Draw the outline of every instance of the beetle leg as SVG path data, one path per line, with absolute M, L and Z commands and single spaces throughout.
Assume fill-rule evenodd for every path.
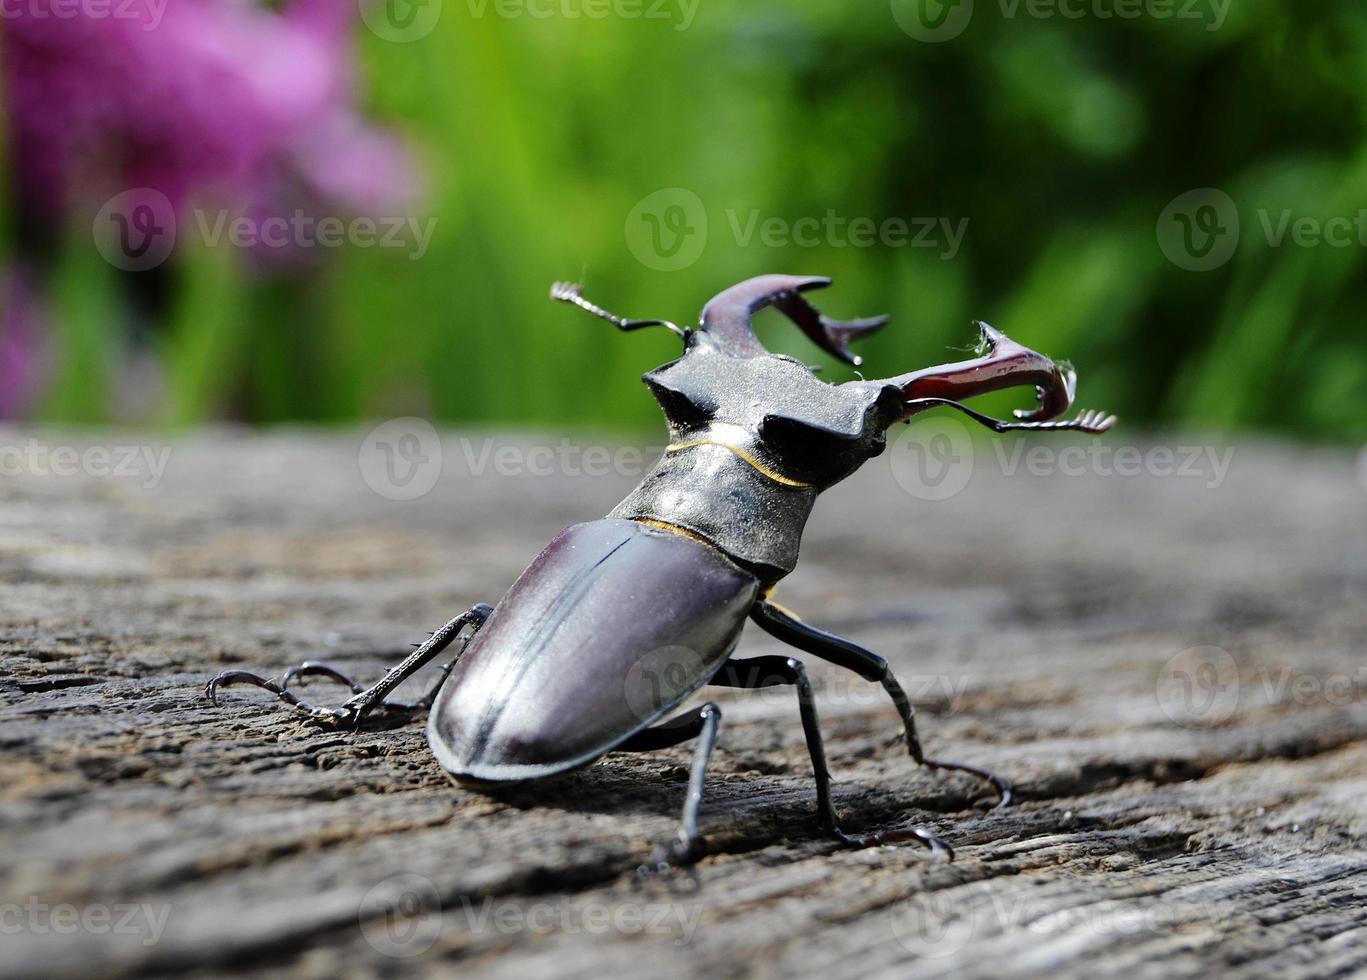
M 365 688 L 360 684 L 338 670 L 326 664 L 314 661 L 305 661 L 295 666 L 289 668 L 281 678 L 281 686 L 287 688 L 293 679 L 317 676 L 323 676 L 347 686 L 351 688 L 353 694 L 361 693 Z
M 288 690 L 292 682 L 318 676 L 324 677 L 349 687 L 353 695 L 359 695 L 365 691 L 365 687 L 337 669 L 327 664 L 313 661 L 305 661 L 286 671 L 279 682 L 281 687 Z M 385 699 L 374 707 L 402 711 L 414 712 L 421 708 L 421 704 L 413 704 Z
M 339 721 L 343 719 L 340 709 L 317 707 L 299 698 L 275 681 L 244 670 L 225 670 L 210 680 L 206 686 L 205 694 L 214 705 L 218 705 L 217 694 L 219 689 L 230 686 L 244 684 L 260 687 L 271 692 L 280 700 L 294 708 L 302 714 L 315 720 L 333 722 Z
M 705 852 L 705 845 L 698 829 L 698 815 L 703 797 L 703 788 L 710 756 L 715 745 L 721 718 L 720 707 L 708 702 L 695 711 L 678 716 L 660 725 L 637 732 L 614 750 L 632 752 L 653 751 L 675 745 L 700 736 L 694 751 L 687 794 L 677 839 L 669 845 L 655 847 L 648 864 L 637 871 L 643 875 L 675 865 L 694 864 Z
M 913 707 L 884 658 L 851 641 L 804 624 L 793 615 L 774 603 L 761 598 L 751 609 L 751 618 L 764 630 L 784 642 L 836 665 L 856 672 L 867 680 L 881 684 L 896 706 L 904 724 L 906 743 L 909 753 L 916 762 L 930 768 L 965 772 L 991 784 L 999 795 L 998 807 L 1008 806 L 1013 800 L 1014 795 L 1009 781 L 992 771 L 966 764 L 930 758 L 925 755 L 917 735 Z
M 357 725 L 374 709 L 385 705 L 404 707 L 385 700 L 388 694 L 438 655 L 469 626 L 476 632 L 493 610 L 487 604 L 480 604 L 454 618 L 431 636 L 398 665 L 392 668 L 372 687 L 365 689 L 334 669 L 325 665 L 307 662 L 287 672 L 280 683 L 243 670 L 226 670 L 210 680 L 204 693 L 216 706 L 218 688 L 244 683 L 264 688 L 309 718 L 337 725 Z M 294 695 L 286 686 L 291 678 L 320 674 L 349 685 L 354 695 L 337 708 L 316 707 Z M 449 665 L 438 679 L 436 686 L 414 708 L 429 703 L 450 670 Z
M 824 829 L 850 847 L 865 847 L 914 840 L 929 847 L 933 857 L 953 859 L 953 851 L 946 843 L 930 832 L 919 828 L 883 831 L 867 835 L 850 835 L 840 829 L 830 793 L 831 776 L 826 760 L 813 691 L 802 662 L 795 658 L 779 656 L 765 656 L 739 660 L 729 660 L 711 681 L 714 685 L 747 689 L 759 689 L 779 685 L 791 685 L 797 688 L 800 714 L 816 779 L 818 800 L 818 820 Z

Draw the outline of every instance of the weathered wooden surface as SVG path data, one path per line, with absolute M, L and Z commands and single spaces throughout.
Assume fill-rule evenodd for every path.
M 600 515 L 628 489 L 633 476 L 503 475 L 478 470 L 485 437 L 446 438 L 442 481 L 417 501 L 394 501 L 369 489 L 358 471 L 356 434 L 201 435 L 173 443 L 164 478 L 149 490 L 141 477 L 8 475 L 0 483 L 0 948 L 0 974 L 266 971 L 298 976 L 410 972 L 505 977 L 726 975 L 1344 976 L 1367 967 L 1367 495 L 1350 454 L 1240 444 L 1220 487 L 1207 463 L 1200 478 L 1006 474 L 990 449 L 962 493 L 938 503 L 908 495 L 881 459 L 823 500 L 804 544 L 804 563 L 778 596 L 810 620 L 886 653 L 918 701 L 930 751 L 996 767 L 1016 780 L 1022 804 L 993 813 L 971 780 L 920 771 L 887 743 L 897 718 L 877 689 L 814 662 L 839 807 L 850 829 L 927 825 L 958 847 L 957 862 L 933 865 L 912 845 L 842 852 L 809 827 L 813 788 L 791 691 L 717 692 L 726 716 L 703 822 L 716 851 L 691 874 L 637 884 L 632 871 L 676 827 L 689 749 L 615 758 L 531 792 L 494 799 L 449 786 L 426 749 L 421 724 L 377 723 L 356 734 L 332 734 L 301 721 L 259 691 L 233 688 L 216 711 L 202 697 L 205 678 L 228 665 L 276 672 L 304 658 L 326 659 L 370 680 L 454 611 L 497 596 L 562 525 Z M 781 647 L 750 627 L 741 651 L 774 654 Z M 48 431 L 43 446 L 90 443 Z M 104 446 L 137 445 L 139 437 L 101 436 Z M 321 683 L 309 693 L 336 700 L 345 692 Z

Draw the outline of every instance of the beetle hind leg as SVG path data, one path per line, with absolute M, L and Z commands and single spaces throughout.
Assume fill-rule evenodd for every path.
M 353 695 L 360 695 L 366 692 L 365 686 L 328 664 L 314 661 L 305 661 L 288 669 L 282 676 L 279 683 L 280 687 L 288 691 L 292 682 L 298 681 L 303 682 L 310 678 L 321 677 L 349 687 Z M 423 702 L 413 703 L 396 701 L 386 698 L 375 703 L 374 708 L 412 713 L 418 711 L 429 698 L 424 697 Z M 446 678 L 444 672 L 436 687 Z M 435 694 L 435 687 L 431 694 Z
M 655 848 L 647 864 L 638 869 L 638 874 L 643 875 L 664 870 L 671 866 L 682 866 L 696 863 L 706 852 L 705 843 L 699 832 L 698 821 L 708 763 L 716 742 L 721 716 L 720 707 L 708 702 L 695 711 L 678 716 L 660 725 L 637 732 L 614 751 L 637 752 L 653 751 L 673 746 L 698 737 L 691 765 L 688 789 L 677 838 L 668 845 L 660 845 Z
M 211 679 L 205 687 L 205 696 L 217 707 L 219 690 L 226 687 L 240 685 L 248 685 L 262 688 L 274 694 L 277 698 L 307 717 L 321 721 L 338 721 L 342 719 L 341 709 L 336 709 L 316 706 L 299 698 L 276 681 L 245 670 L 232 669 L 223 671 Z
M 446 666 L 429 692 L 416 705 L 387 701 L 387 695 L 438 655 L 469 626 L 471 631 L 467 638 L 480 628 L 492 611 L 492 606 L 480 604 L 452 619 L 396 666 L 392 668 L 372 687 L 364 688 L 346 675 L 325 664 L 307 661 L 287 671 L 278 682 L 244 670 L 227 670 L 210 679 L 204 691 L 211 703 L 218 705 L 217 694 L 221 688 L 242 684 L 261 687 L 308 718 L 336 725 L 356 725 L 375 709 L 383 707 L 415 711 L 429 706 L 460 654 Z M 289 691 L 290 680 L 321 676 L 349 686 L 354 695 L 338 707 L 315 706 Z

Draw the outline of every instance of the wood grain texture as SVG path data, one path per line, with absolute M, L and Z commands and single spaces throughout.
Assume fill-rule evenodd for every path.
M 205 679 L 226 666 L 276 673 L 305 658 L 326 660 L 369 682 L 454 612 L 497 597 L 557 529 L 605 513 L 635 482 L 630 452 L 611 475 L 584 475 L 553 439 L 447 434 L 436 488 L 409 502 L 371 491 L 357 466 L 362 433 L 245 435 L 224 430 L 159 445 L 138 436 L 7 433 L 6 444 L 169 448 L 165 475 L 51 477 L 29 468 L 0 482 L 0 974 L 58 976 L 260 972 L 299 977 L 406 973 L 500 977 L 681 976 L 1347 976 L 1367 968 L 1367 496 L 1350 454 L 1240 443 L 1222 481 L 1207 461 L 1195 476 L 1035 475 L 1010 469 L 1010 441 L 983 448 L 965 490 L 942 502 L 907 494 L 886 457 L 823 498 L 804 542 L 803 563 L 777 596 L 806 619 L 886 654 L 916 702 L 930 752 L 999 769 L 1017 783 L 1020 805 L 995 812 L 971 779 L 920 771 L 895 747 L 896 713 L 877 688 L 807 658 L 817 689 L 838 805 L 848 830 L 925 825 L 958 848 L 955 863 L 932 863 L 912 845 L 841 851 L 812 828 L 813 788 L 792 691 L 707 691 L 725 713 L 702 822 L 715 853 L 690 873 L 637 882 L 634 869 L 673 832 L 686 780 L 689 747 L 609 759 L 540 787 L 490 797 L 450 786 L 430 756 L 420 723 L 381 718 L 352 735 L 305 723 L 258 690 L 230 689 L 217 710 L 202 698 Z M 740 653 L 784 651 L 751 626 Z M 340 701 L 345 691 L 318 683 L 308 693 Z

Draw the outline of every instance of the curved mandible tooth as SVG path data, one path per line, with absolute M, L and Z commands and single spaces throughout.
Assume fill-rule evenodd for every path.
M 848 350 L 849 344 L 877 331 L 890 322 L 890 316 L 886 315 L 842 321 L 834 320 L 824 315 L 819 315 L 819 320 L 825 343 L 817 342 L 825 349 L 847 363 L 857 366 L 862 365 L 862 358 Z
M 802 292 L 827 286 L 832 281 L 825 277 L 803 277 L 787 275 L 765 275 L 746 280 L 719 293 L 706 304 L 701 314 L 699 330 L 715 339 L 722 349 L 736 356 L 753 357 L 767 353 L 754 333 L 752 321 L 754 314 L 767 307 L 778 309 L 821 349 L 847 363 L 858 365 L 861 360 L 849 351 L 848 345 L 886 325 L 889 318 L 884 316 L 841 321 L 824 316 L 801 296 Z

